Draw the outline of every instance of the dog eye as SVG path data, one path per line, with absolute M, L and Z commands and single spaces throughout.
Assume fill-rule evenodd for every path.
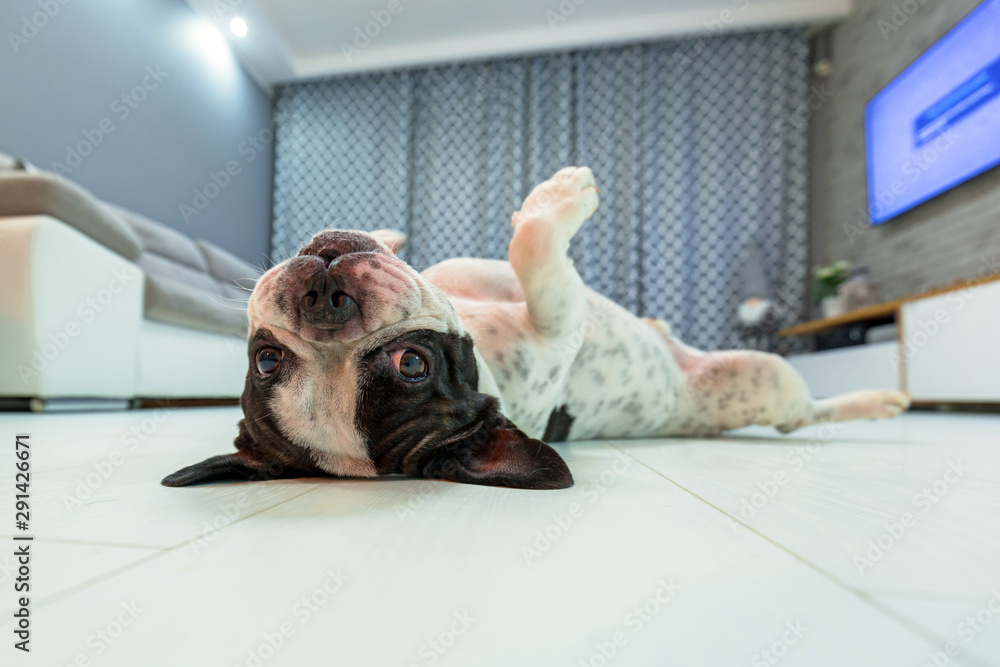
M 393 364 L 395 369 L 399 375 L 408 380 L 417 380 L 426 377 L 427 373 L 427 364 L 420 354 L 412 350 L 406 349 L 392 353 Z
M 265 347 L 258 351 L 256 357 L 256 364 L 258 372 L 262 375 L 267 376 L 273 374 L 280 364 L 283 356 L 283 352 L 277 348 L 269 347 Z

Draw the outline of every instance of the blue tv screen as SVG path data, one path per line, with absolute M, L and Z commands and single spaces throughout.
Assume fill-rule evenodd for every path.
M 873 224 L 881 224 L 1000 163 L 1000 0 L 986 0 L 867 103 L 865 115 L 869 215 Z

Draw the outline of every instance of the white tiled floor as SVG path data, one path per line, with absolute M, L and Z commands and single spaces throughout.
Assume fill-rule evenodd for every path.
M 11 528 L 0 529 L 0 609 L 4 614 L 2 664 L 183 665 L 570 665 L 1000 665 L 1000 417 L 922 413 L 887 422 L 848 424 L 783 436 L 766 429 L 749 429 L 727 439 L 558 444 L 578 482 L 569 490 L 532 492 L 413 480 L 287 481 L 166 489 L 157 483 L 167 472 L 230 448 L 239 410 L 222 408 L 73 415 L 0 414 L 0 433 L 8 453 L 0 457 L 0 516 L 8 527 L 13 519 L 13 433 L 32 434 L 33 652 L 26 656 L 11 649 L 10 612 L 14 605 Z M 949 641 L 961 650 L 957 658 L 944 655 Z

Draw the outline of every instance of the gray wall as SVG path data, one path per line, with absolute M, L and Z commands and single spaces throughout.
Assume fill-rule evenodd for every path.
M 273 151 L 270 139 L 271 100 L 237 63 L 228 48 L 221 48 L 214 58 L 197 29 L 202 24 L 182 0 L 69 0 L 3 0 L 0 4 L 0 151 L 21 157 L 48 171 L 58 163 L 73 169 L 65 175 L 97 195 L 197 237 L 207 239 L 258 265 L 269 250 Z M 196 201 L 195 189 L 215 195 L 211 172 L 225 172 L 228 162 L 236 173 L 214 198 Z M 205 207 L 186 222 L 180 205 L 194 207 L 195 203 Z M 77 160 L 66 153 L 82 144 L 82 151 L 92 150 L 73 168 Z M 256 145 L 247 140 L 263 132 Z
M 857 0 L 854 15 L 834 30 L 833 52 L 835 71 L 825 83 L 831 97 L 813 116 L 811 154 L 812 182 L 811 223 L 813 263 L 845 258 L 868 266 L 884 297 L 892 298 L 988 272 L 991 258 L 1000 251 L 1000 169 L 994 169 L 878 227 L 869 228 L 866 217 L 865 147 L 863 132 L 863 110 L 868 100 L 970 11 L 980 0 L 955 0 L 902 3 L 897 0 Z M 904 22 L 898 14 L 899 30 L 880 29 L 880 19 L 892 26 L 893 6 L 918 7 Z

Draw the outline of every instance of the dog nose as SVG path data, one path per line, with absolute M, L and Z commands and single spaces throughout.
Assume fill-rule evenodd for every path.
M 328 275 L 325 269 L 313 275 L 306 292 L 300 302 L 299 309 L 302 320 L 307 323 L 316 326 L 336 326 L 344 324 L 356 316 L 359 312 L 358 304 L 352 297 L 340 290 L 332 276 Z
M 356 315 L 359 310 L 357 304 L 353 298 L 342 292 L 319 294 L 315 290 L 309 292 L 304 296 L 300 305 L 300 312 L 304 320 L 310 324 L 317 325 L 338 325 L 346 323 Z

